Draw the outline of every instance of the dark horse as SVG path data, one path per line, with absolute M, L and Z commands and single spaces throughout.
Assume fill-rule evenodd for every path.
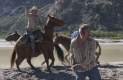
M 68 61 L 69 54 L 70 56 L 69 50 L 70 48 L 71 38 L 66 36 L 56 34 L 54 41 L 55 44 L 60 44 L 64 46 L 62 47 L 66 47 L 65 48 L 68 52 L 66 53 L 69 53 L 65 56 L 65 60 L 70 64 L 70 58 Z M 98 60 L 101 54 L 101 48 L 98 42 L 97 41 L 97 45 L 98 51 L 96 51 L 96 60 L 99 65 L 99 61 Z
M 53 37 L 54 27 L 57 26 L 57 27 L 59 26 L 63 26 L 64 24 L 64 22 L 63 21 L 49 15 L 48 16 L 47 22 L 44 28 L 44 31 L 46 32 L 42 33 L 41 33 L 43 37 L 43 40 L 39 41 L 41 42 L 36 43 L 36 48 L 37 50 L 35 54 L 31 52 L 33 51 L 32 50 L 31 47 L 26 44 L 28 43 L 25 43 L 25 36 L 20 37 L 17 41 L 12 54 L 11 61 L 11 68 L 13 67 L 16 56 L 17 53 L 16 65 L 19 71 L 20 69 L 20 67 L 19 66 L 24 59 L 27 59 L 27 63 L 32 67 L 30 68 L 35 68 L 31 63 L 31 59 L 32 57 L 36 57 L 40 55 L 42 53 L 45 59 L 45 61 L 47 65 L 47 68 L 50 72 L 50 68 L 54 63 L 54 59 L 55 61 L 53 53 L 54 45 L 58 50 L 58 48 L 60 49 L 58 45 L 53 43 Z M 63 61 L 63 57 L 64 55 L 60 53 L 60 56 L 59 57 L 61 61 Z M 49 64 L 49 59 L 53 60 L 52 61 L 50 65 Z M 59 55 L 59 54 L 57 51 L 58 55 Z
M 18 40 L 20 36 L 17 32 L 16 30 L 14 33 L 12 33 L 8 34 L 5 38 L 6 41 L 17 41 L 17 38 Z

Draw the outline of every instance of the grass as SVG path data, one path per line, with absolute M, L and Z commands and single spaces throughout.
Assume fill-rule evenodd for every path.
M 98 38 L 104 38 L 117 39 L 123 39 L 123 32 L 115 32 L 101 31 L 90 31 L 92 32 L 92 36 Z M 5 38 L 7 34 L 7 32 L 0 32 L 0 38 Z M 69 36 L 71 34 L 67 32 L 60 32 L 58 33 L 63 34 Z
M 123 32 L 114 32 L 102 31 L 92 31 L 92 35 L 95 37 L 100 38 L 105 38 L 118 39 L 123 39 Z
M 119 32 L 105 31 L 91 31 L 93 37 L 100 38 L 104 38 L 117 39 L 123 39 L 123 32 Z M 66 32 L 60 32 L 60 34 L 63 34 L 69 36 L 71 34 L 67 32 L 69 31 Z
M 6 38 L 4 37 L 8 34 L 5 32 L 0 32 L 0 38 Z

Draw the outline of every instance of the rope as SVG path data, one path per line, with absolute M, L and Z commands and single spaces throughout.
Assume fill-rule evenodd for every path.
M 8 32 L 6 33 L 9 34 L 16 26 L 17 22 L 19 22 L 24 15 L 24 14 L 25 13 L 21 14 L 12 26 L 10 26 L 10 28 Z M 11 14 L 15 12 L 15 11 L 21 8 L 26 8 L 23 6 L 19 6 L 21 7 L 16 8 L 13 10 L 11 10 L 13 11 L 9 13 Z M 9 16 L 9 15 L 8 14 L 8 16 Z
M 61 1 L 63 2 L 63 0 L 56 0 L 54 4 L 51 4 L 47 5 L 39 10 L 42 10 L 40 11 L 46 12 L 48 8 L 49 7 L 50 7 L 49 11 L 47 11 L 49 12 L 44 15 L 42 16 L 45 16 L 49 14 L 58 16 L 60 9 L 61 11 L 61 6 L 60 8 L 61 4 L 62 6 Z M 10 28 L 8 32 L 7 33 L 7 34 L 11 32 L 16 26 L 19 21 L 25 16 L 25 20 L 26 18 L 26 17 L 24 13 L 22 13 L 14 23 L 11 27 L 10 25 Z M 20 6 L 11 11 L 10 14 L 12 14 L 16 11 L 21 8 L 25 9 L 25 6 L 21 5 L 23 6 Z M 33 0 L 33 5 L 37 5 L 36 4 L 34 1 L 36 0 Z M 60 7 L 59 5 L 60 3 Z M 9 16 L 9 15 L 8 14 L 8 16 Z

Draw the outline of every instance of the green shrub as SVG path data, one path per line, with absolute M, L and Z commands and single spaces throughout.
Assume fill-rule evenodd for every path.
M 118 39 L 123 39 L 123 33 L 121 32 L 113 32 L 101 31 L 92 31 L 92 36 L 98 38 L 105 38 Z

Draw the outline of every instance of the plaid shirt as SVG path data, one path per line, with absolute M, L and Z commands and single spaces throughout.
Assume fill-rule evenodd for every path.
M 96 56 L 95 52 L 96 54 L 96 40 L 95 40 L 91 38 L 90 38 L 84 43 L 80 45 L 79 43 L 78 45 L 77 38 L 74 38 L 71 42 L 70 52 L 72 53 L 73 59 L 73 64 L 81 64 L 86 66 L 87 67 L 81 70 L 86 71 L 91 69 L 96 66 L 96 59 L 95 54 Z

